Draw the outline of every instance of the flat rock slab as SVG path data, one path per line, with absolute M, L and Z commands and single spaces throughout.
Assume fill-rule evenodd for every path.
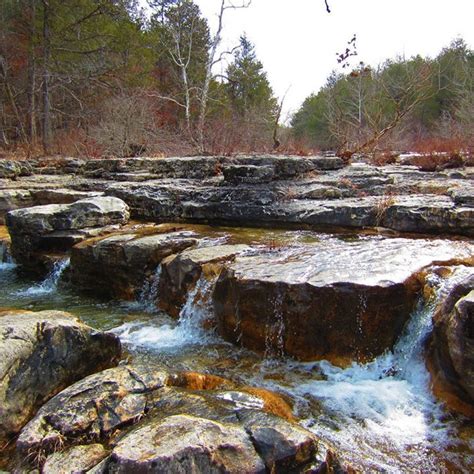
M 10 212 L 7 216 L 7 225 L 14 236 L 17 233 L 36 233 L 41 235 L 58 230 L 66 230 L 79 229 L 87 227 L 100 227 L 112 224 L 123 224 L 127 222 L 129 217 L 128 207 L 124 202 L 119 199 L 111 197 L 97 197 L 79 200 L 71 204 L 53 204 L 17 210 Z
M 87 240 L 73 247 L 71 253 L 71 280 L 75 288 L 102 295 L 106 295 L 124 299 L 135 299 L 143 287 L 144 283 L 155 271 L 160 262 L 165 258 L 195 245 L 197 241 L 193 232 L 178 232 L 160 233 L 153 235 L 142 235 L 138 233 L 119 233 L 103 238 Z
M 343 366 L 353 360 L 367 361 L 393 347 L 414 306 L 420 285 L 417 274 L 430 264 L 464 260 L 472 264 L 474 253 L 474 246 L 466 241 L 454 242 L 444 240 L 363 238 L 352 241 L 328 237 L 313 245 L 272 251 L 252 256 L 241 256 L 225 267 L 216 284 L 213 296 L 215 317 L 221 334 L 228 340 L 262 352 L 270 356 L 287 354 L 304 360 L 327 359 Z
M 43 403 L 70 384 L 83 377 L 117 363 L 121 353 L 120 340 L 114 335 L 96 331 L 82 323 L 71 314 L 57 311 L 44 311 L 36 313 L 27 311 L 5 310 L 0 313 L 0 441 L 4 441 L 17 433 Z

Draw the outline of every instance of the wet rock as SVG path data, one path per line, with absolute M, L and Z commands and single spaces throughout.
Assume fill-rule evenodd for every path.
M 99 444 L 90 444 L 92 445 L 75 446 L 65 451 L 55 453 L 48 457 L 42 469 L 42 474 L 59 474 L 80 473 L 85 472 L 96 466 L 107 456 L 107 452 L 103 446 Z
M 431 373 L 434 393 L 445 402 L 449 408 L 474 418 L 474 272 L 464 278 L 453 287 L 434 315 L 433 319 L 434 327 L 429 343 L 428 366 Z
M 216 284 L 213 296 L 215 316 L 220 334 L 227 340 L 273 356 L 286 354 L 303 360 L 326 359 L 343 366 L 354 360 L 367 361 L 393 347 L 414 306 L 420 286 L 417 276 L 421 269 L 433 263 L 458 259 L 472 261 L 474 247 L 466 242 L 368 238 L 350 242 L 329 238 L 317 244 L 293 250 L 274 251 L 259 255 L 238 257 L 223 270 Z
M 263 460 L 269 472 L 288 472 L 304 466 L 313 459 L 317 452 L 317 448 L 313 436 L 309 435 L 308 431 L 292 424 L 281 423 L 280 419 L 276 417 L 271 417 L 266 414 L 252 410 L 244 410 L 238 414 L 239 419 L 244 426 L 253 443 L 255 448 Z
M 234 259 L 238 255 L 250 249 L 245 245 L 219 245 L 221 246 L 205 247 L 196 249 L 186 250 L 176 255 L 171 256 L 163 261 L 160 282 L 160 292 L 159 307 L 173 316 L 177 317 L 186 300 L 187 296 L 202 275 L 209 280 L 217 277 L 221 270 L 224 262 Z
M 82 229 L 103 227 L 114 224 L 123 224 L 127 222 L 129 217 L 128 206 L 120 199 L 108 197 L 97 197 L 80 200 L 70 204 L 54 204 L 21 209 L 9 212 L 6 218 L 8 227 L 12 242 L 12 253 L 17 263 L 27 270 L 41 274 L 45 272 L 45 268 L 41 266 L 41 259 L 37 256 L 43 251 L 65 250 L 61 248 L 56 250 L 51 244 L 50 236 L 56 232 L 72 232 L 76 233 Z M 64 240 L 58 240 L 63 248 Z
M 216 473 L 221 472 L 236 473 L 265 472 L 265 466 L 262 460 L 255 450 L 246 432 L 242 427 L 227 423 L 221 423 L 184 414 L 167 417 L 163 420 L 157 420 L 133 432 L 120 441 L 114 449 L 107 468 L 114 472 L 205 472 Z
M 17 433 L 43 403 L 68 385 L 85 376 L 116 364 L 121 352 L 120 341 L 116 336 L 96 331 L 80 322 L 77 318 L 68 313 L 53 311 L 34 312 L 14 310 L 0 311 L 0 441 L 3 442 Z
M 138 233 L 121 233 L 102 238 L 87 240 L 73 247 L 71 253 L 71 281 L 76 288 L 95 293 L 125 299 L 135 299 L 139 294 L 146 279 L 151 277 L 162 260 L 167 257 L 195 245 L 197 241 L 190 232 L 171 232 L 153 235 L 142 235 Z

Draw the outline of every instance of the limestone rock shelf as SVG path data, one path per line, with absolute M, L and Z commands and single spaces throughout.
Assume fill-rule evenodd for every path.
M 289 225 L 318 227 L 335 226 L 355 228 L 380 226 L 403 232 L 474 235 L 474 171 L 473 167 L 433 172 L 421 171 L 414 166 L 396 165 L 378 167 L 358 163 L 346 167 L 339 158 L 263 156 L 169 158 L 165 159 L 142 158 L 130 159 L 84 160 L 63 159 L 26 162 L 29 172 L 12 175 L 6 172 L 0 180 L 0 216 L 10 210 L 36 205 L 55 203 L 67 203 L 85 197 L 80 193 L 87 193 L 88 197 L 101 193 L 123 199 L 130 207 L 134 218 L 182 221 L 223 222 L 242 225 Z

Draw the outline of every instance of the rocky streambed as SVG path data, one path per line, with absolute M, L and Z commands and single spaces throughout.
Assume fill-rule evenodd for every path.
M 264 157 L 82 160 L 65 159 L 44 160 L 0 167 L 0 207 L 7 227 L 0 227 L 0 353 L 1 442 L 5 445 L 2 468 L 24 471 L 40 468 L 43 472 L 334 472 L 354 470 L 385 472 L 469 472 L 473 462 L 474 375 L 473 296 L 474 286 L 474 170 L 467 168 L 427 173 L 410 166 L 398 165 L 377 168 L 364 164 L 346 166 L 337 158 Z

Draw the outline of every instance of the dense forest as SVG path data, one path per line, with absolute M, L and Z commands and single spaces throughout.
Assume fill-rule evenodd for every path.
M 242 151 L 272 151 L 308 153 L 315 150 L 332 149 L 345 154 L 382 148 L 402 149 L 430 144 L 437 147 L 466 148 L 473 142 L 474 92 L 474 52 L 460 39 L 454 41 L 435 58 L 397 58 L 375 68 L 362 63 L 344 70 L 343 74 L 333 73 L 319 92 L 307 98 L 288 126 L 280 125 L 281 99 L 275 97 L 261 61 L 257 57 L 253 45 L 243 33 L 238 45 L 230 51 L 222 51 L 221 40 L 226 20 L 230 21 L 233 9 L 247 7 L 245 2 L 238 5 L 222 0 L 215 32 L 192 0 L 150 0 L 146 15 L 136 0 L 2 0 L 0 11 L 0 148 L 11 154 L 35 155 L 56 153 L 89 156 L 118 156 L 223 153 Z

